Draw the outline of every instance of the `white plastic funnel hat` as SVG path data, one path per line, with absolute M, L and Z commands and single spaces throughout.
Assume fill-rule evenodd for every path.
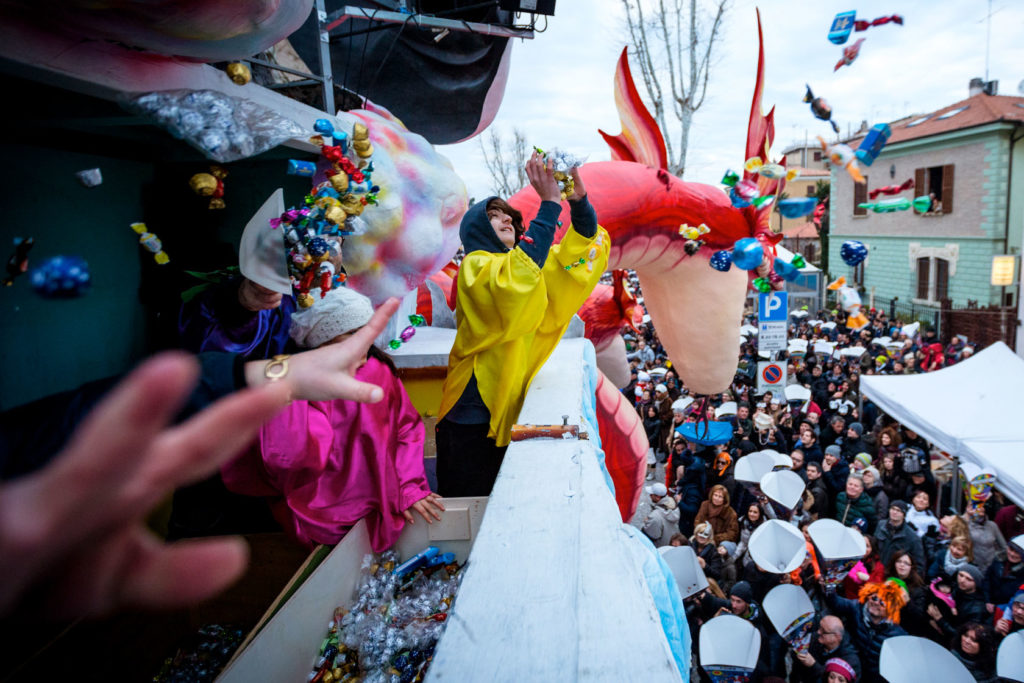
M 848 559 L 861 559 L 867 550 L 863 535 L 853 528 L 845 526 L 836 520 L 830 519 L 819 519 L 808 526 L 808 533 L 822 560 L 827 562 Z
M 786 469 L 791 469 L 793 464 L 791 456 L 780 453 L 773 449 L 763 449 L 763 450 L 757 452 L 759 453 L 767 455 L 773 459 L 773 470 Z
M 799 475 L 787 469 L 777 470 L 765 474 L 760 481 L 761 491 L 770 499 L 778 503 L 786 510 L 792 510 L 800 503 L 805 487 L 804 481 Z
M 715 414 L 716 420 L 720 419 L 724 416 L 731 415 L 735 415 L 737 412 L 737 403 L 732 401 L 722 403 L 719 407 L 715 409 Z
M 815 609 L 806 592 L 800 587 L 790 584 L 781 584 L 769 591 L 762 604 L 762 608 L 776 630 L 788 644 L 799 652 L 806 652 L 810 643 L 811 632 L 815 616 Z
M 739 458 L 736 462 L 734 473 L 734 478 L 736 481 L 759 484 L 764 475 L 773 471 L 776 461 L 771 455 L 761 452 L 755 452 Z
M 878 671 L 885 680 L 904 683 L 974 683 L 975 679 L 962 663 L 947 649 L 929 639 L 913 636 L 895 636 L 885 640 L 882 645 Z
M 920 329 L 920 322 L 916 322 L 906 325 L 901 328 L 901 334 L 907 335 L 908 338 L 913 338 L 917 334 Z
M 1001 678 L 1024 683 L 1024 631 L 1018 631 L 1005 637 L 998 649 L 996 667 L 997 675 Z
M 793 571 L 801 565 L 806 556 L 806 544 L 802 533 L 794 526 L 786 522 L 772 519 L 765 522 L 751 534 L 748 545 L 749 554 L 756 564 L 765 571 L 777 574 L 785 574 Z
M 702 568 L 692 547 L 686 546 L 664 546 L 659 548 L 659 552 L 671 570 L 682 598 L 686 598 L 708 588 L 709 584 Z
M 837 325 L 834 321 L 827 321 L 829 322 L 824 322 L 821 324 L 821 328 L 824 329 L 829 329 L 827 330 L 835 329 Z
M 829 356 L 833 354 L 835 347 L 835 343 L 822 341 L 815 341 L 813 348 L 814 354 L 823 354 Z
M 691 397 L 682 397 L 673 402 L 671 407 L 673 412 L 683 414 L 686 410 L 695 400 Z
M 787 347 L 787 351 L 791 356 L 798 355 L 806 355 L 808 347 L 808 341 L 801 339 L 793 339 L 788 342 Z
M 283 228 L 270 228 L 270 220 L 281 216 L 284 212 L 283 190 L 278 188 L 264 203 L 247 224 L 243 232 L 239 247 L 239 270 L 244 277 L 270 290 L 286 295 L 291 294 L 292 288 L 288 271 Z
M 748 324 L 746 324 L 741 326 L 740 330 L 740 334 L 744 336 L 754 336 L 758 335 L 758 328 Z
M 838 350 L 834 353 L 838 357 L 845 357 L 858 358 L 863 355 L 866 351 L 865 347 L 856 346 L 854 347 L 849 347 Z
M 784 393 L 787 401 L 808 401 L 811 397 L 811 392 L 809 388 L 799 385 L 794 384 L 786 387 Z
M 758 630 L 748 621 L 732 614 L 726 614 L 711 619 L 702 625 L 699 635 L 699 654 L 701 666 L 714 680 L 716 677 L 713 672 L 716 667 L 745 669 L 749 672 L 755 668 L 760 650 L 761 636 Z

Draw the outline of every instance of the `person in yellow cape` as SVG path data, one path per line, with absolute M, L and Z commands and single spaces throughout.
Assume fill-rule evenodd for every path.
M 608 233 L 600 227 L 577 169 L 573 169 L 574 190 L 569 199 L 572 227 L 558 245 L 552 245 L 560 211 L 560 189 L 551 169 L 536 152 L 526 164 L 527 177 L 542 201 L 536 217 L 525 231 L 521 213 L 496 196 L 472 205 L 461 222 L 460 235 L 466 255 L 460 267 L 457 282 L 457 334 L 450 356 L 436 431 L 438 492 L 444 496 L 485 496 L 491 491 L 530 383 L 554 349 L 574 315 L 592 291 L 607 265 L 611 243 Z

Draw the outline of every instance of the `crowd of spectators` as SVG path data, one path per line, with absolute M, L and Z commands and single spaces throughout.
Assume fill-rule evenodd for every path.
M 685 600 L 691 632 L 696 644 L 702 623 L 727 612 L 750 621 L 760 632 L 762 646 L 753 680 L 828 681 L 879 681 L 880 644 L 891 636 L 908 634 L 928 638 L 948 648 L 979 681 L 995 681 L 995 650 L 1003 636 L 1024 629 L 1024 514 L 996 491 L 984 502 L 961 501 L 962 515 L 949 506 L 951 486 L 938 483 L 932 469 L 944 460 L 921 435 L 895 421 L 858 393 L 861 375 L 928 373 L 969 358 L 975 348 L 960 336 L 944 347 L 932 332 L 889 319 L 884 312 L 871 309 L 867 328 L 847 331 L 840 316 L 820 310 L 816 318 L 798 310 L 789 325 L 790 350 L 785 390 L 757 394 L 753 371 L 759 358 L 754 335 L 739 344 L 736 377 L 728 390 L 716 396 L 692 397 L 671 365 L 652 325 L 644 323 L 637 334 L 625 333 L 632 377 L 623 391 L 642 417 L 649 443 L 647 496 L 652 510 L 636 521 L 655 545 L 690 545 L 707 577 L 710 588 Z M 769 591 L 783 582 L 803 587 L 816 609 L 815 629 L 809 654 L 789 650 L 759 607 Z M 793 470 L 806 484 L 795 510 L 783 510 L 751 484 L 735 481 L 736 464 L 749 454 L 769 450 L 790 456 Z M 832 518 L 864 535 L 867 552 L 837 587 L 827 585 L 806 527 L 820 518 Z M 749 537 L 768 519 L 783 519 L 799 527 L 807 539 L 807 556 L 801 567 L 788 575 L 766 572 L 749 555 Z M 676 429 L 685 422 L 728 421 L 733 436 L 727 443 L 708 445 L 685 439 Z M 664 481 L 654 481 L 657 463 L 664 463 Z

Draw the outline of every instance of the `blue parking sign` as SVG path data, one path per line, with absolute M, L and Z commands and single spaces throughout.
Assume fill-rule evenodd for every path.
M 786 292 L 759 293 L 759 305 L 758 318 L 759 322 L 781 322 L 785 323 L 788 319 L 788 296 Z

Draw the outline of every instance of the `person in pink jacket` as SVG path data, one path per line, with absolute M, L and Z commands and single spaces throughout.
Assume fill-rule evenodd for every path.
M 444 508 L 440 497 L 430 491 L 424 469 L 424 426 L 386 355 L 372 346 L 365 363 L 354 372 L 355 378 L 382 387 L 384 399 L 372 404 L 343 400 L 327 401 L 295 401 L 261 428 L 258 445 L 223 468 L 221 473 L 226 486 L 238 494 L 269 497 L 272 511 L 287 532 L 307 545 L 337 543 L 361 518 L 366 520 L 373 550 L 378 553 L 393 546 L 406 522 L 414 523 L 412 512 L 417 512 L 430 524 Z M 331 290 L 323 299 L 314 291 L 315 305 L 292 316 L 291 336 L 300 347 L 311 348 L 343 340 L 368 322 L 373 311 L 369 299 L 345 287 Z

